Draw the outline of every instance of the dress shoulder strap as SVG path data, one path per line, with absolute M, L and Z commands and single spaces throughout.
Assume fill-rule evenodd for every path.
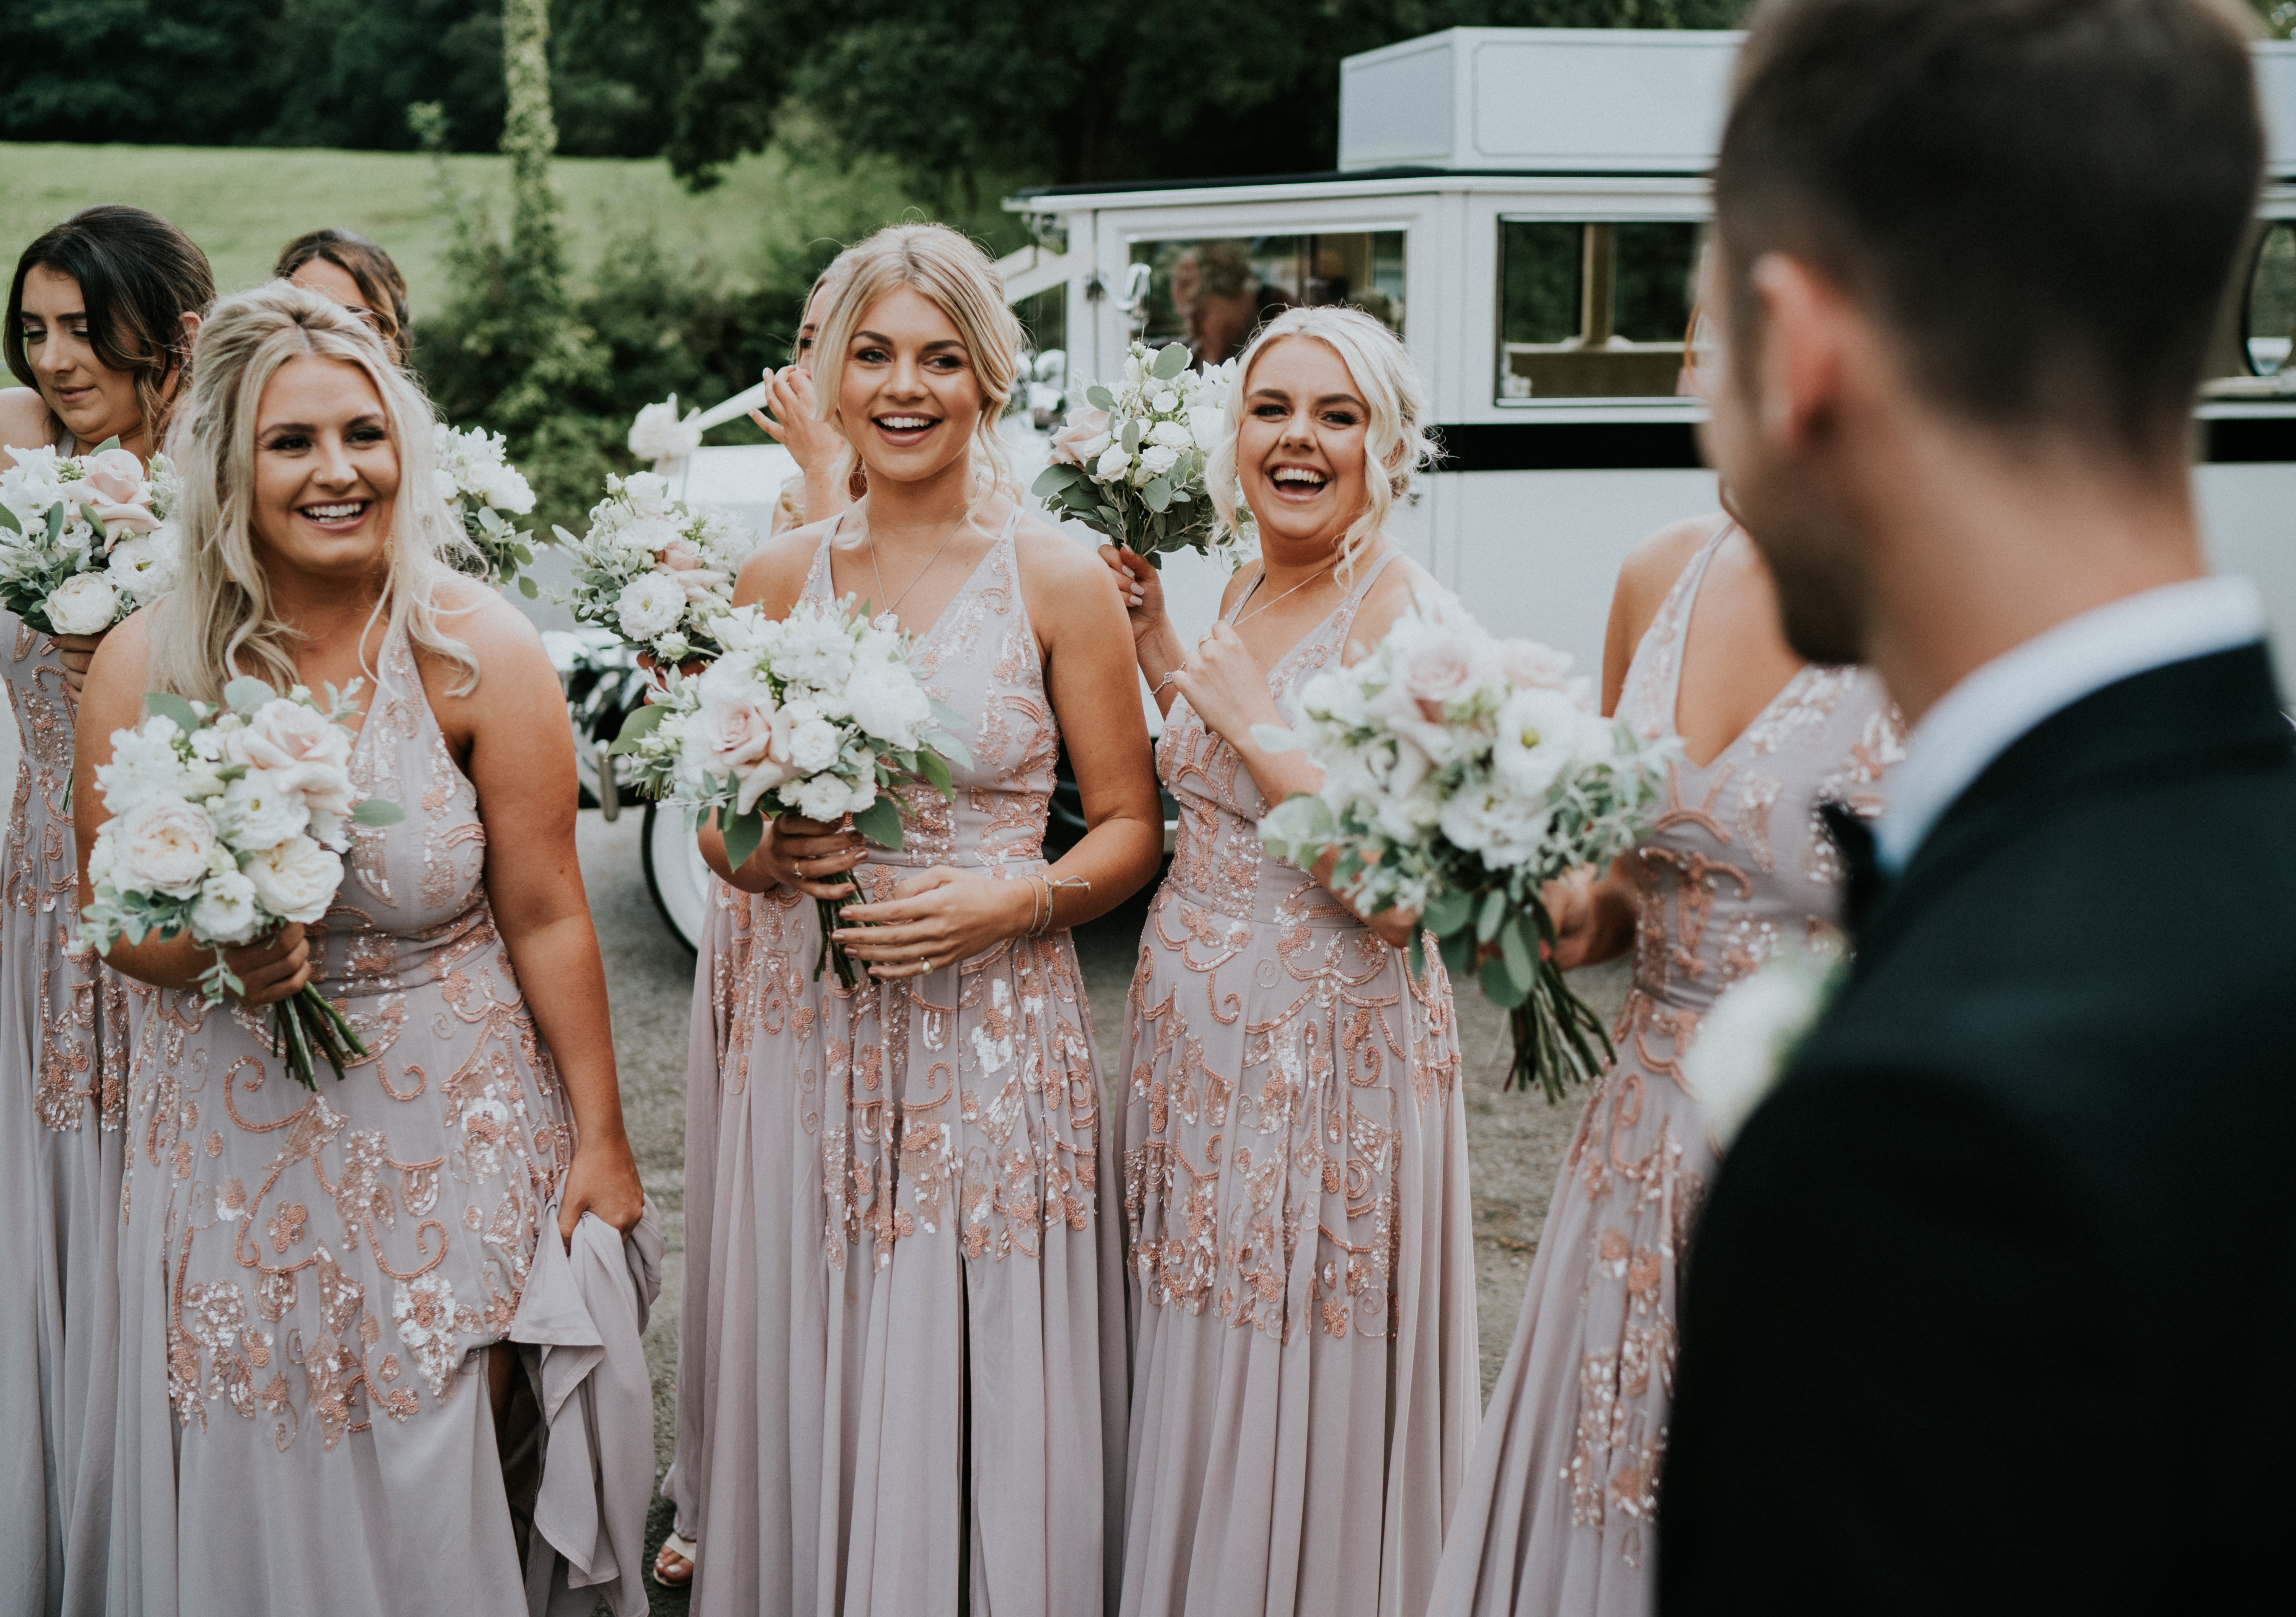
M 1672 733 L 1679 700 L 1684 644 L 1694 601 L 1713 556 L 1737 524 L 1726 516 L 1677 577 L 1635 650 L 1629 664 L 1619 705 L 1620 717 L 1634 717 L 1638 727 L 1650 734 Z
M 1385 570 L 1401 553 L 1391 547 L 1375 564 L 1342 605 L 1336 620 L 1337 637 L 1343 647 L 1362 605 Z

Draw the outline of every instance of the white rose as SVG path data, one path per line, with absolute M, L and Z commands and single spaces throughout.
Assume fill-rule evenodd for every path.
M 1493 755 L 1493 772 L 1513 790 L 1529 799 L 1543 798 L 1574 758 L 1583 717 L 1566 694 L 1552 688 L 1535 686 L 1515 691 L 1496 715 L 1496 740 Z
M 626 638 L 642 643 L 668 631 L 680 622 L 687 602 L 683 588 L 666 575 L 651 571 L 632 579 L 617 599 L 616 608 L 619 625 Z
M 914 747 L 931 719 L 931 702 L 909 669 L 900 664 L 881 664 L 857 676 L 847 689 L 853 721 L 865 733 L 901 751 Z
M 653 472 L 639 472 L 622 479 L 619 492 L 633 510 L 641 516 L 656 514 L 667 510 L 670 505 L 669 486 L 666 479 Z
M 278 775 L 270 769 L 256 769 L 226 785 L 218 817 L 226 837 L 241 850 L 267 849 L 304 832 L 312 817 L 299 791 L 282 786 Z
M 824 719 L 816 718 L 795 726 L 791 735 L 789 743 L 790 762 L 797 774 L 815 774 L 828 768 L 835 763 L 840 751 L 840 737 L 837 727 Z
M 674 394 L 669 400 L 644 406 L 636 415 L 627 440 L 631 455 L 643 461 L 654 462 L 680 458 L 699 447 L 702 434 L 695 422 L 699 410 L 693 411 L 682 421 L 678 415 Z
M 1191 435 L 1196 443 L 1207 446 L 1216 444 L 1225 434 L 1225 408 L 1214 406 L 1196 406 L 1186 413 Z
M 343 874 L 340 857 L 307 836 L 296 836 L 256 854 L 242 868 L 264 909 L 287 921 L 308 923 L 319 920 L 328 909 Z
M 1093 477 L 1103 483 L 1116 480 L 1126 475 L 1131 463 L 1131 457 L 1119 441 L 1112 444 L 1102 453 L 1093 468 Z
M 166 594 L 175 587 L 177 563 L 177 544 L 174 530 L 164 527 L 152 533 L 122 540 L 111 550 L 106 578 L 118 589 L 144 598 Z
M 614 534 L 614 543 L 629 555 L 651 562 L 684 537 L 673 522 L 659 516 L 646 516 L 629 522 Z
M 351 734 L 315 709 L 287 698 L 272 698 L 245 725 L 225 732 L 224 754 L 228 762 L 271 773 L 270 789 L 275 793 L 298 796 L 312 815 L 348 816 L 353 805 L 353 785 L 347 767 L 352 746 Z
M 853 807 L 853 797 L 845 782 L 832 775 L 816 775 L 797 785 L 793 805 L 803 817 L 824 824 L 834 824 Z M 790 800 L 785 788 L 783 800 Z
M 254 884 L 235 868 L 230 872 L 209 875 L 192 910 L 191 921 L 195 937 L 206 943 L 242 944 L 253 937 L 261 919 Z
M 56 634 L 94 636 L 109 629 L 118 614 L 119 596 L 111 583 L 101 573 L 78 573 L 69 578 L 46 597 L 43 606 Z
M 1177 409 L 1179 402 L 1177 393 L 1168 387 L 1158 390 L 1150 400 L 1151 410 L 1156 415 L 1169 415 Z
M 176 898 L 188 898 L 198 891 L 209 869 L 209 855 L 216 843 L 215 828 L 205 812 L 180 798 L 167 794 L 152 799 L 118 821 L 116 884 L 128 891 L 163 892 Z
M 1140 455 L 1141 472 L 1150 478 L 1160 476 L 1171 470 L 1179 458 L 1179 451 L 1168 444 L 1152 443 L 1143 448 Z
M 1156 423 L 1147 435 L 1154 444 L 1184 450 L 1193 447 L 1195 441 L 1188 425 L 1180 421 L 1168 421 Z

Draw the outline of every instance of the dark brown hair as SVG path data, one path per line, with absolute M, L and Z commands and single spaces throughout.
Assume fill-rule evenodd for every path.
M 373 241 L 342 227 L 324 227 L 298 237 L 283 249 L 273 271 L 274 279 L 290 279 L 308 263 L 321 259 L 344 270 L 355 282 L 387 347 L 403 368 L 407 361 L 412 333 L 406 279 L 388 253 Z
M 2104 432 L 2141 456 L 2181 449 L 2214 325 L 2257 199 L 2264 138 L 2243 26 L 2212 0 L 1767 0 L 1751 20 L 1716 174 L 1717 216 L 1745 348 L 1756 316 L 1744 278 L 1763 252 L 1787 251 L 1825 272 L 1899 339 L 1917 385 L 1936 402 L 1994 427 Z
M 180 230 L 155 214 L 127 205 L 109 204 L 82 209 L 35 240 L 20 257 L 10 290 L 0 349 L 16 376 L 37 386 L 21 328 L 23 290 L 29 269 L 38 266 L 75 279 L 80 290 L 91 348 L 104 366 L 131 374 L 150 445 L 159 447 L 171 404 L 189 373 L 193 345 L 181 323 L 184 313 L 204 313 L 215 296 L 212 271 L 203 252 Z

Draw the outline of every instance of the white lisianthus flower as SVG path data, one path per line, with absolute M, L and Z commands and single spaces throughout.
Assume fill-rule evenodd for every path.
M 874 755 L 865 751 L 857 758 L 859 772 L 857 778 L 849 783 L 849 795 L 848 812 L 859 812 L 873 805 L 879 795 L 875 772 L 876 761 Z
M 310 811 L 298 791 L 283 786 L 274 771 L 257 768 L 229 784 L 224 792 L 218 817 L 227 838 L 242 850 L 270 848 L 304 832 L 310 820 Z
M 340 857 L 309 837 L 298 835 L 258 853 L 242 868 L 265 909 L 286 921 L 307 923 L 317 921 L 325 914 L 340 884 L 343 869 Z
M 672 666 L 684 662 L 692 653 L 693 648 L 690 641 L 685 634 L 674 628 L 657 637 L 653 644 L 653 653 L 658 661 Z
M 827 769 L 836 762 L 840 751 L 840 737 L 837 727 L 825 719 L 816 718 L 794 726 L 789 740 L 789 760 L 796 773 L 810 775 Z
M 853 795 L 846 783 L 835 776 L 824 774 L 812 776 L 797 785 L 794 805 L 800 814 L 809 819 L 824 824 L 833 824 L 855 807 Z M 785 788 L 783 800 L 790 800 Z
M 69 578 L 46 597 L 43 607 L 58 634 L 87 636 L 100 634 L 110 628 L 118 615 L 119 595 L 112 584 L 101 573 L 78 573 Z
M 159 796 L 189 796 L 185 769 L 174 747 L 180 732 L 173 721 L 157 715 L 137 728 L 114 731 L 112 761 L 96 767 L 94 780 L 106 805 L 115 816 L 125 817 Z
M 1565 693 L 1547 687 L 1533 686 L 1515 691 L 1498 711 L 1492 765 L 1495 774 L 1514 792 L 1531 799 L 1542 798 L 1574 759 L 1584 717 Z
M 855 724 L 868 735 L 903 751 L 914 748 L 931 720 L 930 700 L 910 670 L 902 664 L 881 664 L 860 673 L 848 687 L 847 694 Z
M 115 588 L 144 598 L 166 594 L 174 587 L 177 567 L 177 539 L 173 529 L 164 527 L 152 533 L 123 539 L 112 547 L 105 575 Z
M 1487 864 L 1500 867 L 1516 867 L 1537 856 L 1551 820 L 1551 812 L 1494 784 L 1462 792 L 1442 804 L 1438 822 L 1445 837 L 1460 848 L 1480 854 Z
M 617 600 L 618 620 L 626 637 L 633 641 L 645 642 L 677 625 L 685 609 L 685 595 L 682 587 L 665 574 L 649 572 L 635 577 L 624 587 Z
M 177 898 L 190 898 L 199 891 L 209 872 L 209 857 L 217 841 L 215 828 L 207 813 L 179 797 L 166 795 L 154 797 L 119 820 L 115 882 L 124 890 L 163 893 Z
M 673 522 L 660 516 L 644 516 L 631 521 L 619 529 L 614 536 L 616 545 L 633 558 L 650 562 L 661 554 L 684 537 Z
M 249 878 L 236 869 L 210 875 L 203 882 L 190 917 L 194 935 L 203 942 L 241 945 L 253 938 L 261 920 L 255 887 Z
M 1092 475 L 1097 480 L 1104 483 L 1118 480 L 1125 476 L 1131 465 L 1131 457 L 1120 442 L 1115 442 L 1103 451 L 1094 466 Z
M 668 481 L 664 477 L 650 472 L 634 473 L 621 480 L 619 491 L 633 513 L 640 517 L 655 515 L 667 512 L 671 505 Z

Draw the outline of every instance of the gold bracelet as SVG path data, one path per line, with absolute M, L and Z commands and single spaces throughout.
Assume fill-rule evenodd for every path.
M 1045 913 L 1042 923 L 1030 933 L 1030 937 L 1039 937 L 1053 929 L 1053 893 L 1055 889 L 1078 889 L 1089 895 L 1091 889 L 1090 881 L 1081 878 L 1054 879 L 1041 873 L 1033 878 L 1042 883 L 1045 893 Z
M 1028 878 L 1036 884 L 1038 895 L 1036 904 L 1032 905 L 1032 920 L 1027 937 L 1032 940 L 1042 937 L 1050 928 L 1053 913 L 1053 903 L 1049 882 L 1040 872 Z

